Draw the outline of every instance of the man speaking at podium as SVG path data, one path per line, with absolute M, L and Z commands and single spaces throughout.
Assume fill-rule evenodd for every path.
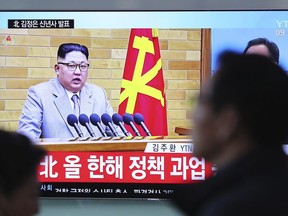
M 54 67 L 56 78 L 46 82 L 30 87 L 28 91 L 28 95 L 23 108 L 21 116 L 19 120 L 18 132 L 23 133 L 32 138 L 63 138 L 80 137 L 76 129 L 68 124 L 67 118 L 70 114 L 74 114 L 78 118 L 80 114 L 85 114 L 89 117 L 92 113 L 100 116 L 105 113 L 111 116 L 114 112 L 109 102 L 108 102 L 106 93 L 104 89 L 98 86 L 86 83 L 88 74 L 89 64 L 88 60 L 89 52 L 86 46 L 74 43 L 64 43 L 59 46 L 57 54 L 57 62 Z M 85 127 L 78 125 L 84 137 L 88 137 L 89 133 Z M 102 136 L 97 127 L 91 125 L 96 137 Z M 123 134 L 118 128 L 118 134 Z

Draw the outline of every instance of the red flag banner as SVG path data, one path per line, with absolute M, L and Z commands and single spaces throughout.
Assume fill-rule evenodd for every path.
M 131 29 L 126 59 L 123 76 L 120 93 L 120 97 L 118 113 L 122 115 L 126 113 L 132 114 L 139 113 L 143 115 L 145 124 L 153 136 L 167 136 L 167 124 L 166 99 L 164 89 L 164 82 L 158 36 L 158 29 Z M 144 131 L 141 127 L 137 126 L 137 128 L 142 136 L 146 135 Z M 129 130 L 131 134 L 135 133 L 131 130 Z M 127 129 L 131 129 L 128 126 Z

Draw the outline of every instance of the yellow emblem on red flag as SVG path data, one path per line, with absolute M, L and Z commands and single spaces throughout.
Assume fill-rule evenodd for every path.
M 166 103 L 164 88 L 164 83 L 158 36 L 158 29 L 131 29 L 130 37 L 122 81 L 119 104 L 119 114 L 129 113 L 131 114 L 140 113 L 144 116 L 145 122 L 149 129 L 152 135 L 167 135 L 167 126 Z

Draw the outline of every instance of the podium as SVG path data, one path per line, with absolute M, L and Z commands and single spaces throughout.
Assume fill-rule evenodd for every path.
M 173 131 L 179 135 L 184 135 L 185 136 L 193 134 L 192 133 L 192 129 L 190 128 L 179 127 L 175 127 L 175 131 Z
M 148 137 L 111 137 L 89 138 L 90 137 L 84 138 L 62 139 L 54 138 L 40 139 L 37 143 L 41 146 L 48 151 L 144 151 L 147 145 L 151 143 L 175 143 L 176 145 L 186 143 L 192 144 L 192 139 L 188 136 L 169 136 L 165 137 L 161 136 L 150 136 L 152 137 L 146 136 Z
M 97 198 L 147 198 L 168 199 L 175 190 L 182 184 L 191 183 L 201 181 L 212 175 L 212 165 L 205 161 L 204 159 L 193 156 L 193 145 L 190 137 L 181 136 L 176 136 L 164 137 L 158 136 L 156 137 L 132 137 L 86 138 L 67 140 L 69 139 L 42 139 L 38 144 L 47 150 L 48 154 L 40 164 L 39 168 L 38 177 L 41 184 L 40 190 L 42 197 L 74 197 Z

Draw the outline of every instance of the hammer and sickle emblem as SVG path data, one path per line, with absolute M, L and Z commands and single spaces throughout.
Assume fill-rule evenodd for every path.
M 151 81 L 158 73 L 162 66 L 161 59 L 160 57 L 156 64 L 148 71 L 142 76 L 142 74 L 145 58 L 146 53 L 154 54 L 154 49 L 153 42 L 149 40 L 149 38 L 142 36 L 143 37 L 135 36 L 133 43 L 133 47 L 139 50 L 135 67 L 132 80 L 123 79 L 121 87 L 124 89 L 120 95 L 120 100 L 119 104 L 121 104 L 124 100 L 128 98 L 128 100 L 126 108 L 126 112 L 132 114 L 134 111 L 138 93 L 144 94 L 154 98 L 160 101 L 162 106 L 164 107 L 164 98 L 161 91 L 153 87 L 147 85 L 147 83 Z

